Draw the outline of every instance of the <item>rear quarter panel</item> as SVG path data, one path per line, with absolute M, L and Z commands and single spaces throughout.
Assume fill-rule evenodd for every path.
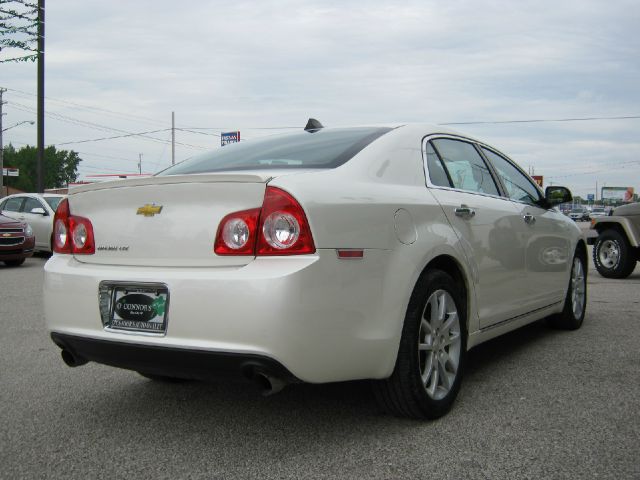
M 431 260 L 441 255 L 452 257 L 461 267 L 466 278 L 471 278 L 459 240 L 446 218 L 441 207 L 426 186 L 421 150 L 422 135 L 413 133 L 409 135 L 390 132 L 373 143 L 346 164 L 336 169 L 313 173 L 279 177 L 269 184 L 288 191 L 299 200 L 306 212 L 317 249 L 365 249 L 363 262 L 367 261 L 367 249 L 389 250 L 388 259 L 377 272 L 366 271 L 382 277 L 383 285 L 380 297 L 363 295 L 362 302 L 374 302 L 378 304 L 376 318 L 369 319 L 373 329 L 393 336 L 397 348 L 409 299 L 419 276 Z M 477 330 L 473 285 L 468 290 L 469 331 Z M 357 261 L 350 260 L 357 269 Z

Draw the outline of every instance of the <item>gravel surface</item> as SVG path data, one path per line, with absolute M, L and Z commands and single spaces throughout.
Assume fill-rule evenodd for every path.
M 261 397 L 249 384 L 157 383 L 134 373 L 93 364 L 74 369 L 66 367 L 45 330 L 41 295 L 44 259 L 36 257 L 17 268 L 0 268 L 0 362 L 0 478 L 204 478 L 473 478 L 580 478 L 640 478 L 640 268 L 627 280 L 607 280 L 590 270 L 588 311 L 583 328 L 574 332 L 554 331 L 539 322 L 471 350 L 461 393 L 451 414 L 435 422 L 420 422 L 389 417 L 379 412 L 366 382 L 291 386 L 275 396 Z

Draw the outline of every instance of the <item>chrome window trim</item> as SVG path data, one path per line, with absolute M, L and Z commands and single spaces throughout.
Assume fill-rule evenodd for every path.
M 444 133 L 435 133 L 424 136 L 422 140 L 421 150 L 423 162 L 423 170 L 427 187 L 431 189 L 437 189 L 477 195 L 493 198 L 497 198 L 517 204 L 536 208 L 546 211 L 560 213 L 555 207 L 545 209 L 544 207 L 513 199 L 509 197 L 500 177 L 491 161 L 483 154 L 482 147 L 490 151 L 503 158 L 520 172 L 525 178 L 538 192 L 541 198 L 545 198 L 544 191 L 534 182 L 530 178 L 523 169 L 508 156 L 496 148 L 485 143 L 466 136 Z M 498 196 L 490 194 L 459 189 L 451 187 L 445 187 L 433 184 L 430 179 L 426 155 L 426 144 L 432 139 L 447 138 L 455 140 L 464 141 L 473 145 L 487 165 L 494 180 L 497 184 L 501 195 Z
M 497 195 L 474 191 L 436 185 L 431 182 L 427 161 L 426 147 L 428 142 L 435 139 L 447 139 L 463 141 L 472 145 L 477 150 L 477 141 L 467 137 L 451 134 L 436 134 L 425 135 L 422 140 L 421 150 L 424 175 L 427 188 L 470 194 L 486 197 L 498 199 L 506 201 L 512 201 L 509 197 L 503 194 Z M 502 183 L 496 179 L 496 174 L 490 162 L 488 162 L 484 156 L 478 153 L 484 162 L 486 163 L 493 180 L 496 184 L 497 189 L 500 194 L 503 188 Z

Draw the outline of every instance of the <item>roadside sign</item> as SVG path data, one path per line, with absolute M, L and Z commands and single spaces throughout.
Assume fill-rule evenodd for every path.
M 2 174 L 3 176 L 18 177 L 19 175 L 19 169 L 15 168 L 7 167 L 8 168 L 3 168 Z
M 235 131 L 233 132 L 225 132 L 221 133 L 221 146 L 224 146 L 231 143 L 236 143 L 240 141 L 240 131 Z
M 532 178 L 538 185 L 541 189 L 543 186 L 543 176 L 539 175 L 533 175 Z
M 587 200 L 590 201 L 594 201 L 595 199 L 595 195 L 593 194 L 587 194 Z
M 601 199 L 606 200 L 615 201 L 628 203 L 633 201 L 634 195 L 634 187 L 602 187 L 601 192 Z

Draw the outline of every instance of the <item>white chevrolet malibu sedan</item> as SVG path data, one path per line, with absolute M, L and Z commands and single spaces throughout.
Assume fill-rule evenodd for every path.
M 136 371 L 151 379 L 217 379 L 224 376 L 253 379 L 271 393 L 292 382 L 319 383 L 371 378 L 377 399 L 391 413 L 417 418 L 436 418 L 449 410 L 459 390 L 469 348 L 543 317 L 556 327 L 577 330 L 585 316 L 587 252 L 579 228 L 553 206 L 572 199 L 566 187 L 548 187 L 545 194 L 508 156 L 477 140 L 425 124 L 384 127 L 325 128 L 312 120 L 304 131 L 234 144 L 182 162 L 150 178 L 110 182 L 76 188 L 61 203 L 55 215 L 54 256 L 47 262 L 44 292 L 47 325 L 68 366 L 78 366 L 90 361 Z

